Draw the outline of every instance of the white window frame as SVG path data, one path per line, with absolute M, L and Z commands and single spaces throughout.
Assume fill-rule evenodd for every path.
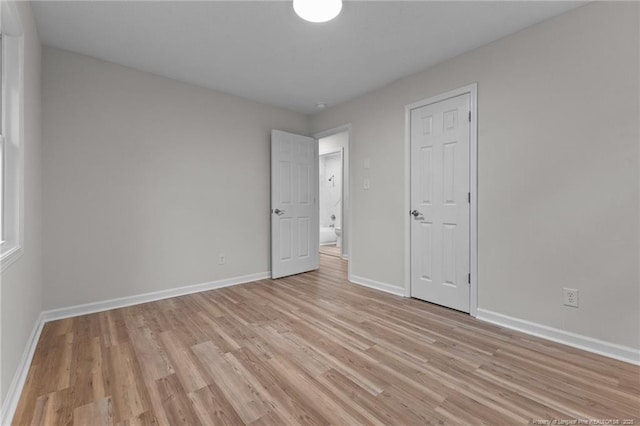
M 23 141 L 24 89 L 23 81 L 24 69 L 24 40 L 22 24 L 15 3 L 11 1 L 1 1 L 0 6 L 0 31 L 2 38 L 2 123 L 0 131 L 3 139 L 1 144 L 3 152 L 1 156 L 3 163 L 0 169 L 2 173 L 2 198 L 0 206 L 2 210 L 2 239 L 0 243 L 0 270 L 3 271 L 23 254 L 24 238 L 24 145 Z

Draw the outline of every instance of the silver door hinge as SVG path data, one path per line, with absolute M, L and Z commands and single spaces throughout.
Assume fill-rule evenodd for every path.
M 468 202 L 471 203 L 471 194 L 472 193 L 468 192 Z
M 471 282 L 471 275 L 469 272 L 468 277 L 468 284 L 472 283 Z
M 468 121 L 471 122 L 471 111 L 469 111 L 468 116 Z

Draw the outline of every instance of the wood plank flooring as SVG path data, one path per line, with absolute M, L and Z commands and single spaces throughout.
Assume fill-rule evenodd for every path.
M 640 425 L 640 368 L 635 366 L 489 325 L 457 312 L 412 299 L 401 298 L 347 283 L 345 261 L 322 255 L 320 271 L 272 281 L 268 280 L 48 323 L 43 330 L 14 420 L 16 425 L 141 425 L 145 424 L 270 425 L 298 424 L 315 425 L 525 424 L 554 419 L 631 420 Z
M 336 246 L 337 245 L 321 245 L 319 249 L 320 253 L 326 255 L 338 257 L 341 257 L 341 248 Z

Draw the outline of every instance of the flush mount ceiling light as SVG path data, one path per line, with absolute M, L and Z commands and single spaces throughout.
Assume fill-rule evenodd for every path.
M 342 0 L 293 0 L 293 8 L 297 15 L 310 22 L 318 23 L 330 21 L 340 13 L 342 9 Z

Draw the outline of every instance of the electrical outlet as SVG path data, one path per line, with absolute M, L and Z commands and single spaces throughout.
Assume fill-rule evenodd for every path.
M 363 184 L 363 189 L 366 190 L 370 189 L 370 180 L 368 179 L 364 179 Z
M 578 307 L 578 294 L 579 294 L 577 289 L 565 288 L 563 288 L 563 304 L 567 306 L 576 307 Z
M 226 257 L 224 253 L 220 253 L 219 256 L 218 264 L 221 265 L 225 264 L 226 260 Z

